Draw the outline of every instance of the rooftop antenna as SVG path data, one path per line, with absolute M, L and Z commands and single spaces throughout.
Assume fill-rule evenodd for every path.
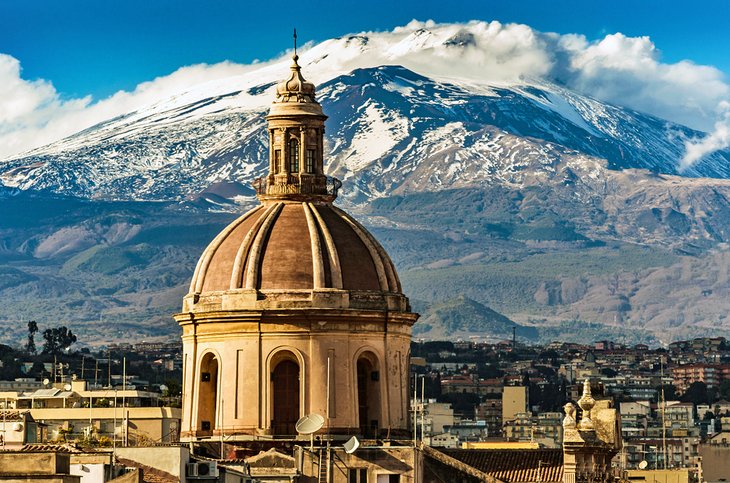
M 297 34 L 296 29 L 295 27 L 293 31 L 294 49 L 294 54 L 296 57 L 297 53 Z

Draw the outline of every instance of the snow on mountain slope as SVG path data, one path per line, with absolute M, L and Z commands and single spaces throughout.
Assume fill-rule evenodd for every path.
M 305 75 L 319 83 L 318 95 L 328 115 L 328 171 L 346 181 L 342 196 L 355 203 L 392 192 L 436 189 L 493 183 L 521 184 L 531 177 L 549 177 L 563 158 L 576 162 L 575 152 L 583 155 L 581 163 L 604 164 L 608 169 L 643 168 L 662 173 L 677 174 L 677 163 L 684 151 L 684 139 L 703 135 L 686 127 L 580 95 L 545 80 L 485 80 L 461 67 L 458 78 L 448 78 L 448 61 L 468 61 L 479 25 L 404 30 L 395 40 L 372 34 L 323 41 L 301 55 Z M 265 171 L 267 152 L 264 117 L 272 99 L 274 83 L 285 76 L 288 62 L 274 62 L 236 76 L 192 86 L 161 101 L 91 127 L 69 137 L 16 158 L 0 162 L 0 181 L 7 187 L 44 190 L 92 198 L 166 200 L 196 196 L 218 182 L 233 182 L 245 185 Z M 730 178 L 730 151 L 718 151 L 681 174 L 687 176 Z M 404 61 L 412 68 L 371 63 L 385 60 Z M 425 53 L 445 60 L 439 65 L 428 64 Z

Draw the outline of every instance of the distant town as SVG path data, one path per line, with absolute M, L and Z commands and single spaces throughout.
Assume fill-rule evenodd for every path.
M 522 443 L 535 448 L 560 448 L 563 442 L 563 405 L 580 398 L 584 380 L 590 379 L 594 396 L 612 400 L 620 413 L 623 448 L 613 462 L 624 469 L 649 468 L 697 468 L 704 447 L 727 446 L 730 441 L 730 344 L 723 336 L 674 342 L 666 348 L 651 349 L 643 344 L 628 346 L 605 340 L 586 345 L 558 341 L 545 346 L 524 344 L 514 340 L 491 343 L 464 341 L 413 341 L 411 348 L 411 387 L 416 437 L 432 447 L 466 448 L 503 442 Z M 113 344 L 98 352 L 45 344 L 36 351 L 0 345 L 0 403 L 3 417 L 21 418 L 29 430 L 19 433 L 8 430 L 15 421 L 0 420 L 3 447 L 36 443 L 72 443 L 82 446 L 142 446 L 179 441 L 182 356 L 180 342 L 143 342 L 132 344 Z

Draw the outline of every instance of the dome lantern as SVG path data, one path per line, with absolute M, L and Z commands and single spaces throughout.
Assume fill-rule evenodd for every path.
M 267 116 L 269 137 L 269 175 L 254 180 L 253 184 L 259 199 L 263 202 L 274 200 L 285 200 L 319 202 L 333 202 L 342 183 L 335 178 L 327 177 L 324 173 L 323 157 L 324 145 L 324 122 L 327 118 L 316 99 L 314 84 L 306 81 L 302 75 L 295 48 L 289 77 L 277 84 L 275 99 Z

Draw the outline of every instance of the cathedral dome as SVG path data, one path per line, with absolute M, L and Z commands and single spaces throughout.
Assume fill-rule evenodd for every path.
M 217 235 L 200 257 L 181 311 L 174 317 L 183 330 L 183 412 L 181 439 L 191 441 L 219 435 L 229 441 L 247 441 L 251 438 L 295 437 L 297 421 L 306 414 L 327 415 L 322 433 L 349 437 L 354 434 L 370 437 L 404 437 L 409 429 L 408 392 L 411 328 L 419 316 L 411 311 L 390 258 L 372 235 L 351 216 L 333 204 L 342 183 L 324 173 L 324 113 L 316 99 L 314 85 L 303 78 L 295 54 L 289 77 L 277 86 L 277 94 L 268 116 L 269 172 L 252 183 L 261 204 L 236 219 Z
M 310 292 L 329 289 L 400 294 L 401 288 L 394 266 L 387 254 L 371 234 L 349 215 L 331 204 L 288 202 L 273 202 L 253 209 L 233 222 L 216 237 L 203 253 L 197 266 L 190 287 L 190 293 L 196 295 L 224 291 L 255 290 L 264 295 L 268 292 L 289 293 L 295 298 L 310 296 Z
M 215 310 L 245 310 L 322 308 L 407 311 L 409 308 L 391 259 L 371 234 L 349 215 L 332 204 L 341 185 L 340 181 L 323 174 L 323 140 L 325 115 L 315 97 L 315 86 L 303 78 L 295 54 L 289 78 L 280 83 L 268 117 L 270 146 L 269 173 L 253 182 L 262 205 L 240 217 L 221 232 L 210 244 L 200 258 L 184 303 L 183 311 L 204 312 Z

